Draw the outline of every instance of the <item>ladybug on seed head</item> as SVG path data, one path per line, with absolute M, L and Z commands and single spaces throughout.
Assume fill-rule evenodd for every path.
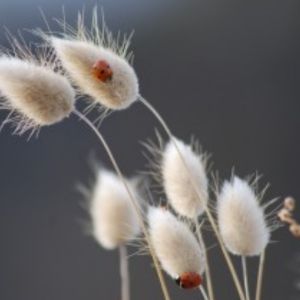
M 175 281 L 181 288 L 186 289 L 192 289 L 196 288 L 202 284 L 202 278 L 198 273 L 192 272 L 185 272 L 181 274 Z
M 113 72 L 109 64 L 104 60 L 97 60 L 92 67 L 92 75 L 94 76 L 101 81 L 105 83 L 106 82 L 111 80 L 113 75 Z

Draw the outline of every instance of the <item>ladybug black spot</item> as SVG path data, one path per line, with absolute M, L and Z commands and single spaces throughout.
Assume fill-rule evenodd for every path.
M 175 278 L 175 283 L 179 286 L 181 286 L 181 281 L 179 276 L 176 280 Z

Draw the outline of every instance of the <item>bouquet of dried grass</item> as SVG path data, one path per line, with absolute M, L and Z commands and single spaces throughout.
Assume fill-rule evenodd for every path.
M 13 124 L 15 134 L 23 134 L 30 129 L 30 136 L 43 126 L 55 124 L 73 113 L 80 118 L 94 132 L 107 153 L 116 173 L 102 169 L 98 171 L 94 187 L 89 194 L 89 210 L 92 235 L 103 248 L 110 250 L 118 248 L 120 252 L 120 269 L 122 281 L 122 300 L 130 300 L 129 273 L 126 245 L 142 240 L 142 246 L 151 255 L 165 300 L 171 300 L 162 271 L 163 270 L 183 289 L 199 289 L 204 299 L 215 300 L 215 289 L 206 242 L 203 237 L 204 223 L 211 228 L 225 259 L 224 268 L 228 268 L 240 300 L 261 299 L 264 263 L 266 250 L 270 242 L 271 234 L 280 224 L 279 220 L 289 224 L 291 233 L 299 237 L 299 225 L 291 215 L 296 203 L 288 197 L 277 217 L 278 207 L 273 207 L 278 199 L 265 201 L 265 189 L 258 191 L 258 175 L 243 179 L 234 174 L 230 180 L 213 185 L 208 168 L 208 155 L 199 150 L 196 143 L 187 144 L 175 137 L 162 117 L 155 109 L 139 92 L 138 78 L 131 64 L 132 55 L 129 49 L 131 36 L 115 40 L 103 21 L 101 27 L 98 22 L 97 9 L 95 9 L 90 30 L 85 26 L 83 14 L 79 14 L 77 27 L 73 28 L 64 21 L 59 22 L 63 31 L 57 35 L 39 30 L 34 31 L 43 39 L 43 51 L 33 51 L 11 37 L 12 51 L 2 52 L 0 58 L 0 78 L 1 108 L 10 111 L 2 125 Z M 156 118 L 169 138 L 166 144 L 159 136 L 159 146 L 152 143 L 146 144 L 151 167 L 150 173 L 164 192 L 165 198 L 164 204 L 150 204 L 145 201 L 146 195 L 142 193 L 138 186 L 138 180 L 125 178 L 101 132 L 96 125 L 110 111 L 126 109 L 135 102 L 141 102 Z M 247 264 L 254 256 L 260 257 L 257 275 L 257 284 L 254 292 L 249 288 Z M 240 256 L 244 275 L 240 279 L 231 255 Z M 87 118 L 90 111 L 98 106 L 102 110 L 96 123 Z M 83 94 L 88 102 L 84 111 L 77 110 L 75 103 Z

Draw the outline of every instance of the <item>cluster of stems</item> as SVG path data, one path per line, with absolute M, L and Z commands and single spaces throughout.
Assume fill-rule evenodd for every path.
M 110 149 L 103 136 L 91 121 L 83 114 L 77 110 L 73 112 L 89 126 L 99 139 L 106 151 L 116 172 L 122 181 L 131 200 L 137 214 L 144 237 L 149 248 L 149 251 L 154 263 L 163 294 L 165 300 L 171 300 L 170 295 L 157 258 L 150 240 L 148 231 L 140 208 L 137 204 L 137 199 L 135 199 Z M 229 272 L 231 275 L 240 300 L 250 300 L 250 296 L 247 271 L 246 256 L 241 257 L 242 262 L 243 276 L 244 287 L 243 287 L 231 258 L 224 244 L 214 217 L 208 205 L 205 205 L 205 213 L 215 235 L 225 259 Z M 154 107 L 144 98 L 140 96 L 140 101 L 156 118 L 174 145 L 186 168 L 188 174 L 189 174 L 189 170 L 172 133 L 165 121 Z M 129 300 L 129 273 L 126 269 L 129 265 L 124 261 L 127 260 L 125 246 L 120 247 L 120 259 L 122 286 L 122 300 Z M 205 300 L 215 300 L 213 283 L 207 251 L 205 251 L 206 269 L 207 290 L 201 285 L 199 288 Z M 255 300 L 260 300 L 261 296 L 263 273 L 265 257 L 265 252 L 261 253 L 257 279 L 257 284 Z M 195 218 L 194 222 L 196 226 L 196 232 L 200 243 L 205 247 L 205 243 L 201 231 L 199 224 L 199 220 Z M 200 196 L 196 184 L 193 180 L 193 176 L 189 176 L 190 180 L 195 192 L 200 200 Z

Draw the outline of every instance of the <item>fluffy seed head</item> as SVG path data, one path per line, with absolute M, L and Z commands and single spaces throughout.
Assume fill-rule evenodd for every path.
M 284 206 L 288 211 L 292 212 L 294 211 L 296 206 L 296 202 L 294 198 L 292 197 L 286 197 L 284 200 Z
M 296 222 L 292 224 L 291 224 L 289 228 L 290 232 L 297 238 L 300 238 L 300 225 Z
M 282 208 L 278 213 L 278 217 L 282 222 L 290 224 L 294 222 L 294 219 L 293 219 L 291 211 L 286 208 Z
M 138 80 L 135 72 L 127 60 L 132 55 L 128 51 L 130 40 L 125 38 L 121 44 L 113 40 L 111 33 L 107 29 L 103 21 L 103 29 L 100 33 L 97 16 L 97 11 L 95 10 L 93 15 L 92 28 L 89 33 L 83 22 L 83 16 L 79 14 L 78 29 L 69 29 L 63 38 L 49 37 L 47 39 L 54 48 L 60 61 L 74 83 L 79 89 L 81 93 L 88 95 L 107 108 L 117 110 L 126 108 L 137 100 L 139 91 L 138 84 Z
M 0 92 L 2 96 L 1 103 L 1 108 L 11 110 L 11 113 L 6 121 L 15 123 L 17 132 L 22 133 L 29 129 L 52 124 L 59 122 L 70 114 L 74 106 L 75 94 L 67 79 L 60 74 L 55 72 L 49 67 L 40 65 L 36 62 L 8 56 L 4 55 L 0 57 Z
M 93 236 L 105 249 L 113 249 L 134 239 L 140 232 L 140 228 L 136 214 L 124 185 L 116 175 L 108 171 L 102 170 L 98 175 L 95 187 L 93 193 L 90 205 L 90 212 L 92 224 Z M 138 197 L 135 185 L 132 181 L 127 181 L 132 191 Z
M 270 241 L 270 230 L 265 219 L 263 208 L 259 206 L 259 202 L 253 189 L 249 184 L 249 183 L 235 176 L 230 183 L 227 180 L 224 184 L 218 197 L 217 210 L 219 227 L 221 235 L 226 246 L 231 253 L 244 256 L 251 256 L 260 255 Z
M 179 220 L 172 214 L 164 208 L 150 208 L 148 215 L 149 232 L 151 241 L 157 256 L 163 268 L 172 278 L 177 279 L 186 274 L 190 274 L 194 273 L 200 275 L 205 271 L 205 260 L 203 250 L 199 245 L 194 235 L 186 224 Z
M 187 217 L 194 218 L 203 213 L 208 197 L 208 182 L 205 170 L 205 160 L 203 156 L 198 154 L 188 145 L 177 139 L 175 140 L 181 154 L 180 156 L 173 142 L 169 141 L 163 152 L 161 169 L 163 180 L 164 188 L 168 199 L 173 208 L 180 214 Z M 200 200 L 195 190 L 195 185 L 197 186 Z M 192 184 L 191 178 L 193 181 L 196 184 Z M 181 160 L 184 159 L 185 163 Z

